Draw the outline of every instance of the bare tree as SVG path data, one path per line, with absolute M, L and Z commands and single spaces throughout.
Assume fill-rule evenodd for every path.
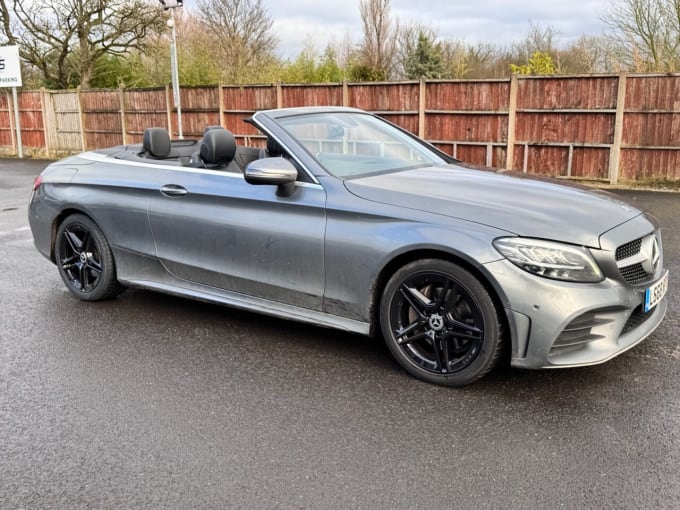
M 33 0 L 29 2 L 18 0 L 11 0 L 11 9 L 8 0 L 0 0 L 0 13 L 4 35 L 8 42 L 20 45 L 20 54 L 27 63 L 41 71 L 45 85 L 64 88 L 78 84 L 84 87 L 88 86 L 98 60 L 105 55 L 123 55 L 134 49 L 141 50 L 148 32 L 163 29 L 164 18 L 160 14 L 160 6 L 141 0 L 61 0 L 57 2 L 49 0 Z
M 610 38 L 602 35 L 590 36 L 583 35 L 563 50 L 559 51 L 562 72 L 571 73 L 594 73 L 617 72 L 621 70 L 621 58 L 618 51 L 618 45 L 613 44 Z
M 361 46 L 362 65 L 366 67 L 373 80 L 384 80 L 390 78 L 395 64 L 396 46 L 396 36 L 398 29 L 397 23 L 392 20 L 390 9 L 390 0 L 360 0 L 360 13 L 363 29 L 363 42 Z
M 337 62 L 339 67 L 344 70 L 348 69 L 351 65 L 354 53 L 355 46 L 349 33 L 345 33 L 340 41 L 336 41 L 332 40 L 330 44 L 336 55 Z
M 680 70 L 680 0 L 612 0 L 611 8 L 603 15 L 603 21 L 609 25 L 612 30 L 612 36 L 622 50 L 623 63 L 629 68 L 636 71 L 673 72 Z
M 0 19 L 1 29 L 0 36 L 4 36 L 4 40 L 0 39 L 0 43 L 7 43 L 10 45 L 16 45 L 17 43 L 12 25 L 12 21 L 9 9 L 5 0 L 0 0 Z
M 550 55 L 556 63 L 559 71 L 561 70 L 558 48 L 559 31 L 553 25 L 542 25 L 534 21 L 530 21 L 528 30 L 523 40 L 518 43 L 513 44 L 510 49 L 510 56 L 512 61 L 516 64 L 522 64 L 527 62 L 537 52 L 543 54 Z
M 529 28 L 524 38 L 519 44 L 515 45 L 515 48 L 521 58 L 529 58 L 534 52 L 547 53 L 555 52 L 560 33 L 553 25 L 546 25 L 544 26 L 539 23 L 533 21 L 529 21 Z
M 470 65 L 468 57 L 469 47 L 465 42 L 458 40 L 446 40 L 441 43 L 442 49 L 442 56 L 446 79 L 447 78 L 461 79 L 467 77 L 470 70 Z
M 224 78 L 228 83 L 244 83 L 257 76 L 258 69 L 271 63 L 275 58 L 275 52 L 278 42 L 272 32 L 273 22 L 261 0 L 198 0 L 198 15 L 214 38 L 214 44 L 220 48 Z

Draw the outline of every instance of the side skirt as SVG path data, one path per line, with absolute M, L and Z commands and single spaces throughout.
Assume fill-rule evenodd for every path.
M 141 280 L 120 280 L 124 285 L 159 291 L 167 294 L 220 304 L 277 317 L 360 334 L 368 336 L 370 329 L 370 323 L 358 321 L 303 308 L 227 291 L 209 288 L 207 289 L 201 288 L 197 285 L 191 285 L 191 288 L 181 287 L 153 281 Z
M 168 273 L 157 258 L 112 246 L 116 263 L 119 282 L 126 286 L 142 288 L 182 297 L 230 306 L 236 308 L 272 316 L 365 335 L 370 335 L 370 323 L 347 318 L 314 310 L 278 302 L 177 279 Z

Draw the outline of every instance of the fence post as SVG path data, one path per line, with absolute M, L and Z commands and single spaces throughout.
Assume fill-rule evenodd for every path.
M 53 127 L 50 126 L 51 122 L 47 114 L 46 95 L 46 90 L 43 86 L 40 90 L 40 95 L 42 115 L 44 136 L 45 152 L 46 157 L 50 157 L 50 134 L 49 130 Z
M 419 84 L 419 93 L 418 116 L 418 135 L 421 139 L 425 138 L 426 131 L 425 127 L 426 119 L 426 113 L 425 109 L 426 103 L 426 84 L 425 80 L 421 78 Z
M 218 91 L 219 97 L 218 95 L 219 118 L 219 124 L 224 128 L 226 128 L 224 117 L 225 106 L 224 101 L 224 96 L 223 85 L 220 83 L 218 86 Z
M 80 87 L 77 87 L 76 91 L 78 102 L 78 108 L 80 129 L 81 139 L 81 148 L 84 153 L 87 149 L 87 142 L 86 137 L 84 117 L 82 101 L 82 92 Z
M 625 111 L 627 71 L 622 71 L 619 73 L 618 82 L 616 112 L 614 132 L 614 137 L 610 152 L 609 177 L 610 184 L 614 185 L 618 184 L 622 140 L 624 115 Z
M 10 134 L 12 149 L 14 153 L 18 153 L 17 143 L 14 122 L 14 112 L 13 101 L 9 89 L 6 89 L 6 95 L 8 108 L 8 112 L 10 128 Z
M 121 121 L 122 141 L 123 145 L 127 145 L 126 115 L 125 100 L 123 87 L 121 86 L 119 89 L 119 97 L 120 107 Z
M 512 75 L 510 83 L 508 115 L 507 134 L 506 157 L 506 163 L 505 168 L 512 171 L 514 159 L 514 152 L 516 136 L 516 114 L 518 90 L 518 79 L 516 75 Z
M 348 83 L 346 79 L 343 79 L 342 86 L 342 107 L 346 107 L 350 106 L 349 101 L 349 90 Z
M 283 96 L 281 80 L 276 83 L 276 100 L 277 108 L 282 108 L 283 106 Z

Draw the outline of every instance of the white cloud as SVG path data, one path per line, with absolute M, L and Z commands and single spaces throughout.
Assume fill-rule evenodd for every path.
M 471 43 L 488 42 L 507 45 L 522 39 L 526 33 L 530 20 L 542 26 L 551 25 L 559 31 L 562 41 L 568 42 L 583 34 L 592 35 L 602 33 L 604 26 L 599 17 L 610 3 L 606 0 L 584 0 L 572 2 L 561 0 L 478 0 L 470 2 L 443 0 L 416 1 L 412 0 L 392 0 L 392 14 L 402 22 L 414 21 L 433 27 L 441 38 L 463 40 Z M 359 14 L 359 0 L 349 0 L 342 2 L 321 2 L 317 0 L 292 0 L 284 2 L 263 0 L 274 22 L 273 28 L 279 41 L 279 54 L 285 58 L 294 58 L 302 48 L 306 38 L 311 37 L 317 49 L 321 52 L 329 42 L 341 42 L 348 34 L 355 43 L 361 39 L 361 22 Z M 185 0 L 185 6 L 191 8 L 197 0 Z

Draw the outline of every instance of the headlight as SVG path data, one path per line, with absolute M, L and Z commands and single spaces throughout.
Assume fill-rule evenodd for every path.
M 533 274 L 553 279 L 576 282 L 598 282 L 604 279 L 602 272 L 590 253 L 586 248 L 554 242 L 526 238 L 510 237 L 496 239 L 493 243 L 495 248 L 510 261 L 522 269 Z

